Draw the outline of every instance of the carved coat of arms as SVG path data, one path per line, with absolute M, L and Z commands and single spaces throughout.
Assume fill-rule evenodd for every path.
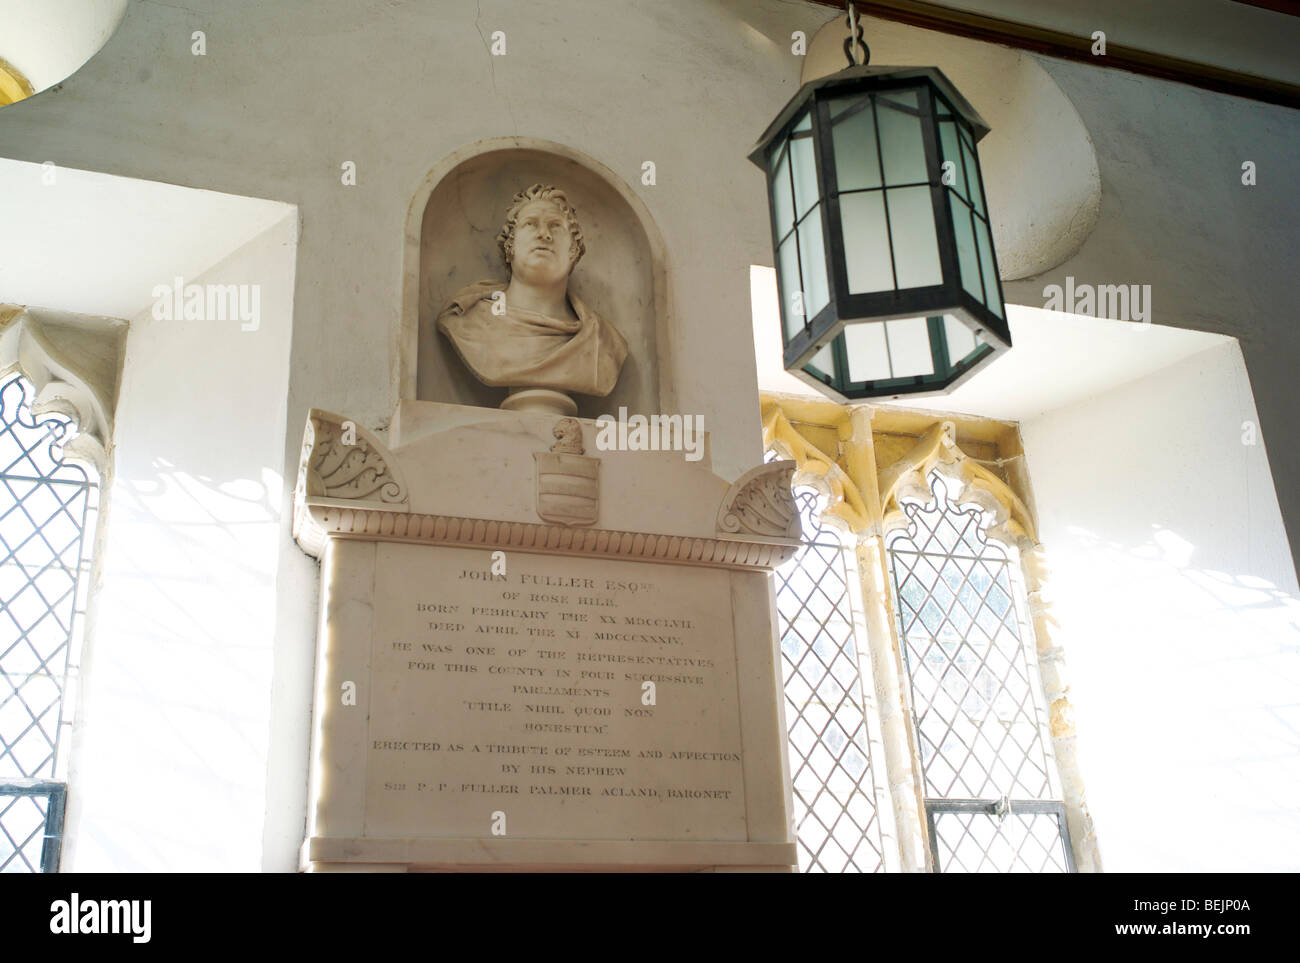
M 581 425 L 573 418 L 564 418 L 559 421 L 553 431 L 556 441 L 548 452 L 535 452 L 537 514 L 545 521 L 570 526 L 585 526 L 595 524 L 599 516 L 599 477 L 600 459 L 586 456 L 581 435 Z

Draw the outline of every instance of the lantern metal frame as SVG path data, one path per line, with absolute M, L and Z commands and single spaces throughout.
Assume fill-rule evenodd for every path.
M 748 158 L 765 172 L 780 300 L 785 370 L 841 402 L 871 397 L 944 393 L 965 381 L 980 367 L 1012 346 L 980 164 L 974 147 L 991 129 L 937 67 L 854 66 L 803 85 L 760 138 Z M 880 190 L 929 186 L 941 277 L 941 284 L 902 289 L 886 290 L 855 294 L 850 292 L 829 100 L 859 93 L 863 98 L 904 89 L 916 91 L 927 180 L 904 184 L 887 184 L 882 159 L 880 188 L 846 190 L 844 194 Z M 805 117 L 810 117 L 818 195 L 810 210 L 822 205 L 821 225 L 829 298 L 814 316 L 787 323 L 792 300 L 779 266 L 781 240 L 774 197 L 774 154 L 784 148 Z M 943 182 L 943 156 L 938 105 L 943 104 L 955 123 L 961 122 L 970 138 L 969 150 L 974 169 L 966 175 L 977 182 L 988 228 L 989 253 L 1001 317 L 969 293 L 963 285 L 952 212 L 951 187 Z M 850 382 L 846 342 L 842 335 L 846 326 L 927 317 L 934 374 Z M 974 331 L 979 349 L 955 364 L 948 357 L 943 315 L 952 316 Z M 805 370 L 813 356 L 830 344 L 836 373 Z M 892 268 L 897 256 L 892 228 L 885 220 Z M 973 238 L 982 289 L 987 292 L 977 238 Z M 801 328 L 787 340 L 788 330 Z

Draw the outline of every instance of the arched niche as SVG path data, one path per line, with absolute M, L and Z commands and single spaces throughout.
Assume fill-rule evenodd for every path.
M 873 66 L 937 65 L 992 128 L 978 146 L 1001 277 L 1008 281 L 1038 276 L 1063 263 L 1080 249 L 1098 221 L 1101 199 L 1100 173 L 1093 143 L 1077 109 L 1034 55 L 998 45 L 867 17 L 863 27 Z M 802 84 L 834 73 L 848 65 L 841 46 L 848 30 L 841 15 L 826 23 L 811 40 L 803 67 Z
M 670 314 L 663 240 L 643 203 L 622 180 L 592 158 L 562 145 L 531 138 L 515 137 L 480 141 L 448 156 L 427 174 L 408 211 L 404 264 L 404 295 L 398 359 L 400 398 L 497 408 L 507 389 L 484 386 L 469 373 L 446 338 L 436 332 L 434 321 L 445 304 L 462 287 L 486 279 L 507 280 L 496 239 L 514 193 L 536 182 L 562 187 L 576 209 L 587 249 L 570 278 L 570 290 L 622 332 L 630 351 L 614 391 L 605 398 L 576 395 L 580 417 L 593 417 L 625 406 L 632 412 L 658 412 L 671 403 L 667 365 Z

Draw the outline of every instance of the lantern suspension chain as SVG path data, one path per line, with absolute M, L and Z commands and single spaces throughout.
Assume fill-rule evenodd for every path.
M 849 67 L 868 64 L 870 56 L 870 50 L 863 38 L 863 23 L 856 10 L 856 3 L 850 0 L 846 6 L 848 15 L 846 21 L 850 35 L 843 41 L 843 48 Z M 860 50 L 860 62 L 857 56 Z

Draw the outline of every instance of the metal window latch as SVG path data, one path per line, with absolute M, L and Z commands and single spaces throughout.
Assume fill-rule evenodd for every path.
M 1003 795 L 994 803 L 990 807 L 991 814 L 997 817 L 1000 822 L 1011 814 L 1011 803 L 1008 796 Z

